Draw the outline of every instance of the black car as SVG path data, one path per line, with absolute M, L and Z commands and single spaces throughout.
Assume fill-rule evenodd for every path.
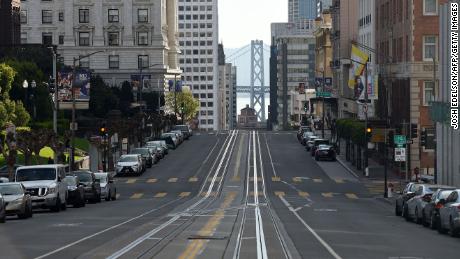
M 310 147 L 311 156 L 314 156 L 316 152 L 316 150 L 319 146 L 320 145 L 330 145 L 329 140 L 325 139 L 321 139 L 317 138 L 319 139 L 315 139 L 311 148 Z
M 97 203 L 101 201 L 101 189 L 99 180 L 97 180 L 94 174 L 90 171 L 76 171 L 72 173 L 78 177 L 81 184 L 84 188 L 85 194 L 85 199 L 92 202 L 96 202 Z
M 78 177 L 79 176 L 66 176 L 63 180 L 66 184 L 67 182 L 68 194 L 68 203 L 74 205 L 72 206 L 76 208 L 85 206 L 85 190 Z
M 149 148 L 146 147 L 142 148 L 135 148 L 129 153 L 132 154 L 140 154 L 145 161 L 148 168 L 151 168 L 153 164 L 154 163 L 158 162 L 156 160 L 156 158 L 154 162 L 154 154 L 152 154 Z
M 336 159 L 336 153 L 333 147 L 329 145 L 319 145 L 315 153 L 315 160 L 317 161 L 326 159 L 328 160 L 335 161 Z

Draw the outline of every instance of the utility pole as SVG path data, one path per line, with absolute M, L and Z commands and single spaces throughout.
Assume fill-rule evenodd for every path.
M 437 122 L 434 122 L 434 184 L 436 184 L 438 183 L 437 170 Z M 433 91 L 434 99 L 436 100 L 437 95 L 436 93 L 437 89 L 436 84 L 436 52 L 434 52 L 433 57 L 433 84 L 434 88 Z
M 368 166 L 368 143 L 367 138 L 368 118 L 368 61 L 366 61 L 365 65 L 364 63 L 365 75 L 364 95 L 365 99 L 364 109 L 365 121 L 365 140 L 364 159 L 364 171 L 366 171 Z
M 324 98 L 325 90 L 325 72 L 323 69 L 322 74 L 322 137 L 324 140 L 325 136 L 325 96 Z

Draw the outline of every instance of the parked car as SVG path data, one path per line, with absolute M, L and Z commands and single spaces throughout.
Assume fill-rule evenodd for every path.
M 15 175 L 15 181 L 23 184 L 27 192 L 32 196 L 32 206 L 35 208 L 47 208 L 54 212 L 58 212 L 66 209 L 67 199 L 67 184 L 62 181 L 65 177 L 65 165 L 51 164 L 49 165 L 43 165 L 25 166 L 17 168 Z
M 446 199 L 441 199 L 440 202 L 444 206 L 439 209 L 439 218 L 438 231 L 441 233 L 445 233 L 449 232 L 450 236 L 457 237 L 460 233 L 460 189 L 455 189 L 457 190 L 452 191 Z
M 398 216 L 402 216 L 402 214 L 405 202 L 411 198 L 415 196 L 415 193 L 417 189 L 420 184 L 418 183 L 411 182 L 406 185 L 406 187 L 400 193 L 400 194 L 396 200 L 395 207 L 395 215 Z
M 0 177 L 0 183 L 8 183 L 9 181 L 9 179 L 4 177 Z
M 145 148 L 148 148 L 152 154 L 152 158 L 154 159 L 154 163 L 157 163 L 160 159 L 164 158 L 165 155 L 163 147 L 159 145 L 151 145 L 147 146 L 146 144 Z
M 318 138 L 314 140 L 313 143 L 312 147 L 310 149 L 311 156 L 314 156 L 317 148 L 318 148 L 319 145 L 329 145 L 329 140 L 325 139 Z
M 314 133 L 310 131 L 305 131 L 303 134 L 302 138 L 301 139 L 301 144 L 305 146 L 307 142 L 309 137 L 314 135 Z
M 80 183 L 78 176 L 74 175 L 68 175 L 62 180 L 67 183 L 68 191 L 68 200 L 67 202 L 76 208 L 85 206 L 85 192 L 84 185 Z
M 172 129 L 174 130 L 178 130 L 182 131 L 182 132 L 184 135 L 185 139 L 187 139 L 187 140 L 191 137 L 193 133 L 191 129 L 188 125 L 177 125 Z
M 142 159 L 140 155 L 122 155 L 117 162 L 116 167 L 116 175 L 121 175 L 134 174 L 138 175 L 142 174 L 143 170 Z
M 0 177 L 9 179 L 8 170 L 8 166 L 6 165 L 0 167 Z M 13 169 L 13 175 L 17 168 L 23 166 L 23 165 L 18 164 L 14 164 Z
M 5 209 L 6 215 L 17 215 L 21 219 L 25 219 L 33 216 L 32 207 L 32 200 L 30 195 L 26 191 L 25 187 L 21 183 L 17 183 L 11 182 L 13 183 L 4 183 L 0 184 L 0 192 L 3 197 L 5 205 Z
M 310 126 L 300 126 L 298 131 L 297 132 L 297 138 L 300 142 L 301 140 L 301 139 L 303 135 L 304 132 L 307 131 L 312 132 L 312 130 Z
M 171 135 L 171 134 L 164 133 L 160 136 L 160 140 L 161 140 L 165 141 L 169 149 L 176 149 L 177 145 L 177 140 L 175 134 Z
M 408 221 L 415 220 L 415 222 L 419 224 L 422 222 L 422 218 L 423 214 L 422 211 L 427 203 L 431 202 L 431 197 L 434 192 L 439 189 L 443 187 L 448 187 L 446 186 L 435 185 L 427 184 L 420 184 L 415 192 L 415 196 L 409 199 L 405 204 L 403 208 L 403 212 L 404 218 Z
M 112 175 L 109 173 L 104 172 L 100 173 L 95 173 L 96 179 L 98 179 L 100 183 L 101 189 L 101 198 L 105 199 L 106 201 L 115 200 L 116 200 L 117 191 Z
M 91 202 L 97 203 L 101 201 L 101 186 L 99 180 L 97 180 L 94 173 L 90 171 L 74 171 L 73 174 L 77 176 L 78 176 L 80 183 L 84 187 L 85 199 Z
M 132 150 L 131 150 L 130 154 L 140 154 L 145 161 L 146 165 L 146 167 L 151 168 L 153 164 L 157 162 L 156 153 L 154 153 L 152 154 L 149 148 L 145 147 L 143 148 L 135 148 Z
M 156 140 L 154 141 L 148 141 L 146 144 L 146 146 L 150 146 L 152 145 L 156 146 L 156 145 L 160 146 L 163 150 L 163 152 L 166 156 L 168 153 L 168 146 L 166 142 L 167 141 L 161 140 Z
M 6 219 L 5 203 L 2 195 L 0 193 L 0 223 L 5 223 Z
M 445 188 L 439 189 L 432 194 L 430 202 L 427 203 L 422 211 L 422 224 L 427 227 L 429 227 L 432 229 L 436 229 L 438 225 L 439 219 L 439 209 L 444 206 L 440 202 L 441 199 L 447 199 L 447 197 L 456 189 L 452 187 L 453 188 Z
M 169 132 L 174 133 L 176 133 L 177 137 L 178 135 L 179 143 L 183 143 L 184 139 L 185 141 L 185 136 L 183 132 L 179 130 L 173 130 Z
M 315 160 L 318 161 L 326 159 L 328 160 L 335 161 L 336 159 L 336 153 L 332 145 L 319 145 L 315 153 Z
M 310 151 L 312 146 L 313 146 L 314 142 L 314 140 L 319 138 L 318 136 L 312 135 L 313 136 L 309 136 L 306 140 L 306 147 L 305 147 L 307 151 Z

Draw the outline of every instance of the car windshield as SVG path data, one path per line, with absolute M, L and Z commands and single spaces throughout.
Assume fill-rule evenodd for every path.
M 69 185 L 73 185 L 72 186 L 76 185 L 77 181 L 75 177 L 66 177 L 63 179 L 63 183 L 64 182 Z
M 137 157 L 133 156 L 123 156 L 125 157 L 121 157 L 119 161 L 120 162 L 137 162 L 138 158 L 137 160 Z
M 97 174 L 95 175 L 97 180 L 98 178 L 100 181 L 100 183 L 107 183 L 107 175 L 105 174 Z
M 441 191 L 439 195 L 439 199 L 446 199 L 453 191 L 454 190 L 450 190 L 448 191 Z
M 329 143 L 329 141 L 327 140 L 317 140 L 315 141 L 316 145 L 320 146 L 318 145 L 328 145 Z
M 18 195 L 23 194 L 23 191 L 19 184 L 10 184 L 6 185 L 0 185 L 0 194 L 5 195 L 3 196 L 14 195 Z
M 83 172 L 79 173 L 77 173 L 78 176 L 81 182 L 91 182 L 92 180 L 91 174 Z
M 148 155 L 149 151 L 150 150 L 146 149 L 138 148 L 139 149 L 134 149 L 130 152 L 133 154 L 135 154 Z
M 56 170 L 53 168 L 24 168 L 26 169 L 21 169 L 17 170 L 16 177 L 16 181 L 20 182 L 24 181 L 28 181 L 49 180 L 55 180 L 56 178 Z

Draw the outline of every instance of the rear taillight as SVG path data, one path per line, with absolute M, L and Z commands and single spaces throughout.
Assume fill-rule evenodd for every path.
M 437 203 L 435 207 L 437 209 L 439 209 L 443 207 L 444 206 L 440 203 Z
M 460 205 L 459 206 L 458 204 L 457 209 L 460 210 Z

